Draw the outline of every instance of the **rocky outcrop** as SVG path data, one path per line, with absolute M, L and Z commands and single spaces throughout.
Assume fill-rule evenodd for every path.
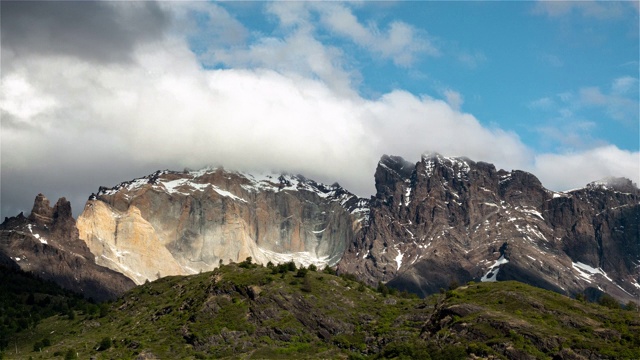
M 586 188 L 564 193 L 553 192 L 545 189 L 536 177 L 526 172 L 497 170 L 493 165 L 462 158 L 449 158 L 429 153 L 415 165 L 397 157 L 384 156 L 380 161 L 375 175 L 377 192 L 371 202 L 369 227 L 364 227 L 348 248 L 338 266 L 338 271 L 353 273 L 373 285 L 380 281 L 392 286 L 425 295 L 448 287 L 450 283 L 464 283 L 471 280 L 482 281 L 517 280 L 570 295 L 595 289 L 609 293 L 623 301 L 640 299 L 640 261 L 638 189 L 628 180 L 613 179 L 589 184 Z
M 48 199 L 40 194 L 36 197 L 31 214 L 27 218 L 22 214 L 6 219 L 0 226 L 0 260 L 5 266 L 18 267 L 24 271 L 30 272 L 46 280 L 51 280 L 65 288 L 99 301 L 115 298 L 134 286 L 132 281 L 118 272 L 96 265 L 94 256 L 84 242 L 79 239 L 75 221 L 72 215 L 70 203 L 64 198 L 59 199 L 52 208 Z
M 248 256 L 258 263 L 294 261 L 299 264 L 334 265 L 339 261 L 346 247 L 366 219 L 366 201 L 359 199 L 336 184 L 329 186 L 317 183 L 301 176 L 281 175 L 256 176 L 216 169 L 206 169 L 201 171 L 183 172 L 162 171 L 110 188 L 102 188 L 90 198 L 78 220 L 80 234 L 96 257 L 99 263 L 122 272 L 139 283 L 165 275 L 190 274 L 214 269 L 221 263 L 244 261 Z

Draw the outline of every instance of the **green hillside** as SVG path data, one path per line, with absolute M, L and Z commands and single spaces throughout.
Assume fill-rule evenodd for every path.
M 384 287 L 373 289 L 359 283 L 348 276 L 339 277 L 328 273 L 296 268 L 291 263 L 273 267 L 263 267 L 245 263 L 224 266 L 212 272 L 185 277 L 167 277 L 134 289 L 101 311 L 92 311 L 90 306 L 75 311 L 75 316 L 54 315 L 40 321 L 38 325 L 13 337 L 3 356 L 9 359 L 89 358 L 104 359 L 190 359 L 229 358 L 255 359 L 376 358 L 437 359 L 482 358 L 577 358 L 598 354 L 600 358 L 640 358 L 640 317 L 637 312 L 611 308 L 570 299 L 561 295 L 515 282 L 469 284 L 426 299 L 392 293 Z

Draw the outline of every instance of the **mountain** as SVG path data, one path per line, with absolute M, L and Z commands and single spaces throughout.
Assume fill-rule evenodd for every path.
M 338 272 L 352 273 L 372 285 L 382 281 L 388 285 L 424 295 L 436 292 L 452 283 L 465 283 L 471 280 L 481 281 L 516 280 L 564 294 L 573 295 L 586 292 L 589 297 L 605 291 L 623 301 L 640 299 L 640 249 L 638 188 L 626 179 L 612 179 L 591 183 L 584 188 L 563 193 L 546 190 L 536 177 L 526 172 L 497 170 L 493 165 L 464 158 L 451 158 L 428 153 L 415 165 L 399 157 L 383 156 L 375 172 L 376 194 L 370 202 L 369 223 L 350 244 L 338 265 Z
M 244 261 L 248 256 L 258 263 L 280 263 L 293 260 L 302 265 L 333 266 L 339 261 L 348 243 L 352 242 L 367 216 L 368 202 L 357 197 L 336 184 L 329 186 L 307 179 L 300 175 L 252 175 L 218 169 L 204 169 L 199 171 L 159 171 L 150 175 L 120 184 L 112 188 L 100 188 L 97 194 L 91 196 L 78 220 L 80 236 L 95 255 L 97 263 L 123 273 L 139 284 L 164 276 L 193 274 L 214 269 L 223 263 Z
M 169 276 L 131 290 L 99 314 L 88 310 L 75 311 L 73 316 L 53 316 L 42 320 L 38 326 L 13 338 L 4 357 L 11 359 L 48 359 L 61 357 L 87 359 L 250 359 L 477 359 L 615 359 L 640 357 L 640 321 L 636 312 L 576 301 L 562 295 L 516 282 L 473 283 L 423 299 L 413 296 L 400 296 L 383 287 L 377 291 L 346 276 L 337 277 L 326 272 L 298 269 L 289 265 L 265 267 L 244 263 L 225 265 L 211 272 L 187 276 Z
M 122 274 L 96 264 L 94 257 L 84 241 L 79 238 L 75 220 L 72 215 L 70 203 L 64 198 L 59 199 L 53 207 L 45 196 L 40 193 L 35 199 L 33 209 L 29 216 L 25 218 L 22 213 L 15 217 L 7 218 L 0 226 L 0 265 L 9 268 L 17 268 L 46 280 L 51 280 L 64 288 L 98 301 L 115 298 L 136 285 Z
M 172 275 L 195 274 L 249 258 L 258 264 L 293 262 L 302 266 L 335 267 L 340 274 L 350 273 L 373 287 L 379 283 L 425 296 L 457 283 L 515 280 L 570 296 L 584 295 L 594 301 L 607 292 L 623 303 L 640 300 L 640 206 L 637 186 L 627 179 L 608 178 L 565 193 L 546 190 L 535 176 L 526 172 L 497 170 L 493 164 L 446 156 L 426 153 L 416 164 L 394 156 L 382 156 L 375 173 L 376 194 L 369 199 L 359 198 L 337 184 L 325 185 L 299 175 L 279 174 L 259 175 L 209 168 L 196 171 L 161 171 L 110 187 L 102 187 L 90 197 L 76 223 L 64 198 L 53 209 L 40 195 L 29 218 L 21 216 L 5 220 L 0 231 L 0 252 L 8 255 L 2 260 L 97 298 L 113 297 L 134 285 Z M 124 274 L 129 280 L 112 274 Z

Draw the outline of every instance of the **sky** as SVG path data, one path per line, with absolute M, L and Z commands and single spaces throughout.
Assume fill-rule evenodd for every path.
M 519 169 L 534 173 L 547 188 L 559 191 L 573 189 L 608 176 L 626 177 L 640 183 L 639 78 L 639 2 L 583 1 L 559 2 L 498 1 L 418 2 L 139 2 L 1 1 L 0 6 L 0 96 L 1 136 L 0 201 L 2 218 L 30 212 L 34 197 L 41 192 L 53 202 L 65 196 L 78 216 L 91 192 L 162 169 L 180 170 L 216 166 L 238 171 L 299 173 L 322 182 L 337 183 L 361 196 L 373 195 L 375 166 L 383 154 L 398 155 L 415 163 L 425 151 L 489 162 L 505 170 Z

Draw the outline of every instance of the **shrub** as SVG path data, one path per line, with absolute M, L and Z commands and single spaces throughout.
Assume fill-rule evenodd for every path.
M 252 257 L 247 257 L 244 261 L 239 264 L 239 267 L 247 269 L 253 268 L 252 261 Z
M 303 278 L 303 283 L 301 287 L 301 290 L 305 292 L 312 292 L 312 287 L 311 282 L 308 275 Z
M 335 270 L 328 266 L 326 266 L 323 270 L 324 273 L 331 275 L 336 275 L 336 274 Z
M 316 265 L 312 264 L 310 266 L 309 264 L 308 270 L 311 271 L 315 271 L 313 272 L 317 271 L 317 269 Z
M 632 301 L 630 301 L 624 306 L 625 310 L 630 311 L 638 311 L 638 304 Z
M 103 351 L 110 348 L 112 346 L 112 342 L 110 338 L 108 337 L 104 337 L 100 342 L 97 350 L 99 351 Z
M 109 307 L 107 303 L 101 303 L 99 306 L 99 317 L 101 318 L 105 317 L 108 313 L 109 311 Z
M 295 269 L 297 269 L 295 263 L 292 261 L 291 261 L 287 263 L 286 262 L 287 270 L 292 272 L 297 270 Z
M 297 274 L 295 276 L 299 278 L 304 278 L 307 274 L 308 270 L 306 268 L 302 267 L 299 270 L 298 268 Z
M 73 360 L 77 359 L 77 354 L 75 350 L 73 349 L 68 349 L 68 350 L 65 354 L 64 359 L 67 360 Z
M 611 295 L 604 293 L 598 301 L 598 303 L 602 306 L 604 306 L 613 309 L 620 309 L 620 304 Z
M 389 293 L 389 289 L 386 285 L 381 282 L 378 283 L 377 291 L 383 295 L 383 296 L 387 296 Z

